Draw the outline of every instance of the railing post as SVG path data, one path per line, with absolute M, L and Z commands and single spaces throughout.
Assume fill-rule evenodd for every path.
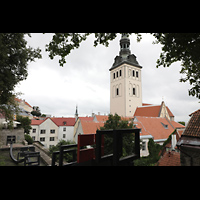
M 116 166 L 118 165 L 119 159 L 119 148 L 118 150 L 119 146 L 119 136 L 117 132 L 117 130 L 113 130 L 113 165 Z
M 60 149 L 59 162 L 59 166 L 63 166 L 63 147 L 61 145 Z
M 140 129 L 135 129 L 135 153 L 138 157 L 139 159 L 140 157 Z
M 96 143 L 95 158 L 96 162 L 99 163 L 101 159 L 101 135 L 100 131 L 97 130 L 96 133 Z

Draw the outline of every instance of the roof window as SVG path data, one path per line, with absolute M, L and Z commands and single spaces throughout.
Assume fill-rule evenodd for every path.
M 165 124 L 161 122 L 161 123 L 165 129 L 168 129 L 168 125 Z
M 65 121 L 62 123 L 65 125 L 68 123 Z

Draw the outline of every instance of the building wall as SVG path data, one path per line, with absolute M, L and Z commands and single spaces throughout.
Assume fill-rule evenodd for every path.
M 65 141 L 69 140 L 73 141 L 74 127 L 75 126 L 60 126 L 58 132 L 59 133 L 58 136 L 58 142 L 61 140 L 65 140 Z
M 117 113 L 118 115 L 126 117 L 133 116 L 134 113 L 137 107 L 138 106 L 142 106 L 142 95 L 141 74 L 141 69 L 128 64 L 124 64 L 114 69 L 110 72 L 110 113 L 113 114 Z M 135 88 L 135 95 L 133 89 L 133 88 Z M 136 74 L 138 74 L 138 77 L 136 77 Z M 134 77 L 133 74 L 133 69 L 134 71 Z M 114 79 L 114 75 L 115 73 L 115 77 Z M 121 72 L 121 77 L 120 75 Z
M 0 148 L 2 148 L 2 145 L 6 145 L 7 140 L 7 136 L 16 136 L 16 143 L 22 143 L 24 139 L 24 129 L 15 129 L 11 130 L 7 129 L 4 129 L 0 130 Z
M 191 148 L 181 147 L 180 148 L 180 154 L 181 166 L 200 166 L 200 149 Z M 189 155 L 186 155 L 187 154 Z
M 38 125 L 32 125 L 32 131 L 31 129 L 30 136 L 32 137 L 34 136 L 36 141 L 40 141 L 46 148 L 49 148 L 51 144 L 55 146 L 58 142 L 58 127 L 49 117 L 48 119 L 44 121 L 44 122 L 37 126 Z M 33 129 L 35 128 L 36 129 L 36 133 L 33 133 Z M 55 130 L 55 132 L 53 133 L 51 133 L 51 130 Z M 43 130 L 44 131 L 45 129 L 45 133 L 40 132 Z M 55 140 L 51 141 L 53 137 L 54 139 Z

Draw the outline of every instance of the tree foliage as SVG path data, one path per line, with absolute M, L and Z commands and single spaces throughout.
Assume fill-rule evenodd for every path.
M 116 115 L 109 114 L 108 119 L 104 124 L 104 126 L 99 128 L 101 129 L 99 130 L 117 129 L 122 129 L 131 128 L 133 127 L 133 123 L 129 123 L 128 120 L 126 120 L 122 119 L 119 115 L 115 114 Z M 134 146 L 134 135 L 132 134 L 127 134 L 123 136 L 123 139 L 122 156 L 126 156 L 131 154 L 133 152 Z M 111 135 L 105 135 L 104 138 L 105 145 L 104 146 L 104 151 L 105 155 L 113 153 L 113 136 Z
M 63 145 L 67 145 L 74 144 L 76 143 L 70 140 L 64 141 L 66 140 L 60 140 L 57 144 L 56 146 L 53 146 L 49 148 L 50 155 L 52 156 L 53 152 L 58 151 L 60 151 L 60 147 Z M 72 153 L 65 153 L 64 156 L 64 161 L 68 162 L 72 162 L 73 161 L 73 157 Z M 59 155 L 56 156 L 56 161 L 60 160 L 59 159 Z
M 25 117 L 17 115 L 16 120 L 17 118 L 17 121 L 21 123 L 20 126 L 24 129 L 24 133 L 29 134 L 31 129 L 33 128 L 29 125 L 31 125 L 31 119 L 30 119 L 27 117 Z
M 162 47 L 162 51 L 157 61 L 157 67 L 161 66 L 168 67 L 173 63 L 177 61 L 181 61 L 182 68 L 180 73 L 185 75 L 187 75 L 179 80 L 182 82 L 190 81 L 189 82 L 192 87 L 189 91 L 189 95 L 195 96 L 200 99 L 200 59 L 199 55 L 200 49 L 200 33 L 151 33 L 155 38 L 157 40 L 152 43 L 155 44 L 161 43 Z M 66 62 L 66 56 L 70 54 L 71 50 L 79 47 L 81 42 L 86 40 L 86 38 L 92 33 L 79 34 L 81 33 L 55 33 L 50 43 L 46 45 L 46 49 L 49 53 L 49 56 L 52 60 L 56 55 L 61 57 L 59 60 L 60 66 L 63 66 Z M 110 41 L 111 41 L 117 37 L 117 33 L 94 33 L 95 37 L 94 44 L 95 47 L 100 44 L 104 45 L 108 47 Z M 138 43 L 142 38 L 141 33 L 135 33 L 137 36 Z M 133 33 L 125 33 L 130 35 Z
M 12 110 L 8 110 L 12 107 L 16 105 L 13 104 L 14 88 L 18 82 L 26 79 L 28 74 L 27 68 L 28 62 L 34 61 L 36 57 L 37 58 L 41 58 L 41 53 L 40 55 L 41 50 L 39 48 L 35 49 L 29 46 L 28 48 L 27 43 L 27 42 L 24 37 L 26 35 L 23 33 L 0 33 L 0 109 L 7 119 L 12 120 L 13 116 L 13 112 L 9 112 Z M 9 106 L 4 106 L 6 105 L 11 105 Z

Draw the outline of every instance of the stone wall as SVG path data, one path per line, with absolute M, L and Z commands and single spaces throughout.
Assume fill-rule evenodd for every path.
M 16 138 L 16 143 L 23 143 L 21 142 L 25 139 L 24 136 L 24 129 L 15 129 L 11 130 L 7 129 L 3 129 L 1 130 L 0 131 L 0 147 L 1 149 L 3 145 L 6 145 L 7 140 L 7 136 L 15 136 Z
M 181 166 L 200 166 L 200 149 L 181 147 L 180 156 Z

